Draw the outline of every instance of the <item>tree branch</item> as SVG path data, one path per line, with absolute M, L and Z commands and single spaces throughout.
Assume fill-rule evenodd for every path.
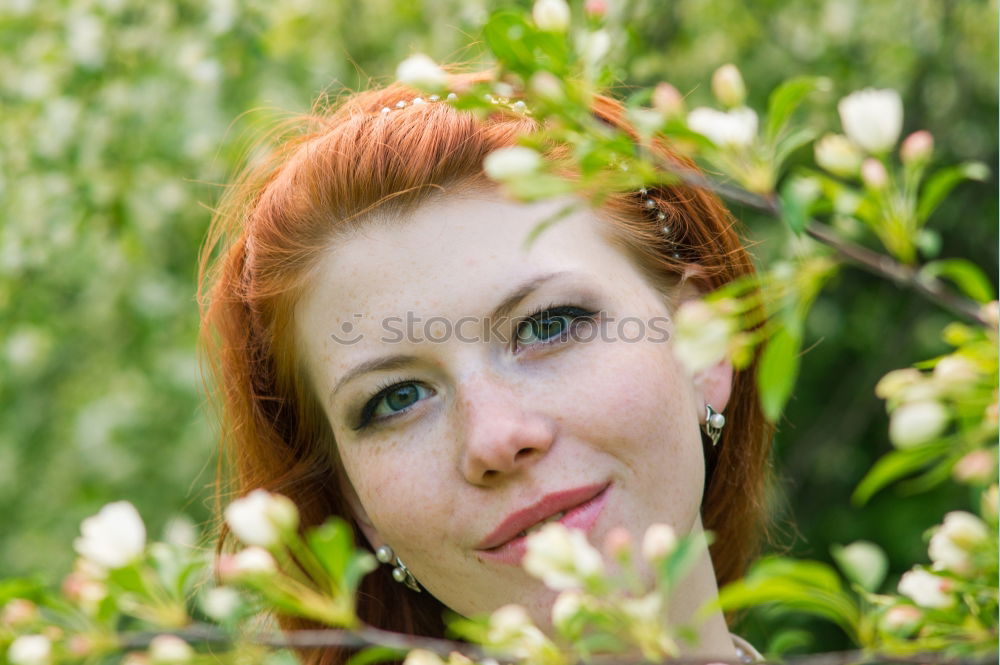
M 370 647 L 385 647 L 405 652 L 414 649 L 425 649 L 445 657 L 456 651 L 476 661 L 495 657 L 476 645 L 440 639 L 401 634 L 366 626 L 356 631 L 328 629 L 291 631 L 245 637 L 247 643 L 275 648 L 314 649 L 337 647 L 360 649 Z M 999 653 L 994 652 L 977 656 L 951 656 L 939 653 L 921 652 L 898 655 L 855 650 L 794 656 L 780 661 L 762 661 L 762 665 L 862 665 L 866 664 L 905 665 L 991 665 L 997 662 Z M 211 625 L 200 625 L 171 634 L 192 644 L 232 645 L 235 641 L 231 635 Z M 119 640 L 121 650 L 145 649 L 159 632 L 124 633 Z M 715 658 L 681 658 L 668 661 L 673 665 L 741 665 L 740 661 Z M 645 662 L 621 657 L 595 657 L 587 660 L 588 665 L 652 665 Z M 519 663 L 522 661 L 500 659 L 500 663 Z
M 874 275 L 888 280 L 903 288 L 909 288 L 921 296 L 958 316 L 988 328 L 993 326 L 983 318 L 977 303 L 954 292 L 937 278 L 921 276 L 918 270 L 898 262 L 886 255 L 848 241 L 838 236 L 830 227 L 815 220 L 809 220 L 804 229 L 806 234 L 821 243 L 831 248 L 842 258 Z M 726 200 L 746 206 L 775 218 L 781 219 L 780 203 L 773 197 L 763 197 L 739 188 L 717 182 L 698 172 L 682 168 L 657 157 L 657 164 L 665 170 L 677 176 L 684 184 L 712 191 Z

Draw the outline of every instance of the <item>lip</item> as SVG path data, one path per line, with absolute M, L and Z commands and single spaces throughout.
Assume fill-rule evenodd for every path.
M 603 510 L 609 493 L 610 483 L 603 483 L 547 494 L 539 501 L 510 515 L 476 547 L 478 555 L 485 559 L 518 566 L 526 553 L 526 537 L 518 537 L 518 534 L 557 513 L 566 512 L 558 521 L 568 527 L 589 532 Z

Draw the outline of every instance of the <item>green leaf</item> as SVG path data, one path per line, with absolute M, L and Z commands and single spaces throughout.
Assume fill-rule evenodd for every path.
M 765 137 L 768 142 L 773 142 L 784 128 L 792 114 L 807 95 L 827 84 L 826 79 L 814 77 L 796 77 L 781 84 L 769 95 Z
M 845 547 L 836 544 L 831 547 L 831 554 L 838 565 L 847 577 L 869 592 L 875 592 L 885 579 L 888 569 L 888 558 L 882 549 L 873 543 L 866 541 L 857 541 Z
M 947 452 L 948 448 L 947 444 L 937 444 L 902 450 L 893 450 L 878 460 L 861 481 L 852 495 L 852 503 L 857 506 L 864 505 L 875 493 L 889 484 L 917 470 L 926 466 L 934 460 Z
M 995 299 L 995 292 L 989 279 L 979 267 L 967 259 L 959 258 L 937 260 L 926 264 L 920 270 L 920 276 L 930 278 L 943 277 L 955 283 L 964 294 L 981 303 L 986 303 Z
M 812 204 L 822 195 L 822 190 L 818 182 L 814 179 L 793 176 L 785 180 L 782 186 L 780 194 L 781 210 L 782 219 L 796 235 L 802 233 L 809 221 Z
M 674 588 L 680 580 L 684 577 L 703 554 L 710 540 L 709 533 L 703 538 L 693 534 L 679 539 L 675 548 L 659 563 L 658 574 L 662 588 L 667 589 Z
M 531 40 L 527 37 L 535 31 L 527 22 L 521 13 L 510 11 L 501 11 L 492 15 L 483 29 L 483 37 L 487 45 L 501 65 L 514 71 L 522 72 L 533 65 L 533 52 L 531 46 Z
M 947 167 L 939 170 L 929 177 L 924 185 L 920 196 L 916 214 L 918 222 L 923 223 L 933 212 L 954 187 L 964 180 L 968 179 L 982 181 L 988 177 L 989 171 L 985 164 L 978 162 L 968 162 L 957 166 Z
M 365 649 L 351 656 L 348 660 L 345 665 L 371 665 L 375 663 L 397 660 L 401 660 L 405 657 L 406 651 L 383 646 L 373 646 Z
M 796 130 L 778 142 L 775 146 L 773 161 L 774 163 L 773 168 L 779 169 L 790 154 L 802 146 L 813 140 L 816 136 L 816 132 L 811 129 L 805 128 Z
M 771 422 L 776 421 L 790 396 L 796 379 L 799 365 L 798 353 L 800 346 L 800 338 L 783 325 L 768 341 L 761 356 L 757 376 L 758 388 L 760 393 L 761 405 L 766 418 Z
M 306 539 L 309 548 L 315 555 L 336 585 L 342 585 L 349 563 L 354 552 L 353 536 L 350 527 L 341 519 L 335 518 L 312 530 L 307 534 Z

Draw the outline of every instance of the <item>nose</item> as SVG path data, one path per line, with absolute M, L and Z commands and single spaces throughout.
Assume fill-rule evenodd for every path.
M 463 476 L 472 484 L 484 486 L 500 482 L 502 478 L 523 471 L 543 458 L 554 442 L 557 428 L 554 420 L 531 408 L 516 392 L 514 388 L 495 376 L 486 377 L 480 376 L 467 382 L 459 399 L 459 410 L 464 438 L 460 463 Z

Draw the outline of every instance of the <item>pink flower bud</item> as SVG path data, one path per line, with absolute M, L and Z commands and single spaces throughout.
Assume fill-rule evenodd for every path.
M 900 155 L 901 159 L 904 164 L 917 164 L 922 163 L 928 160 L 933 152 L 934 144 L 933 136 L 927 130 L 919 130 L 909 135 L 903 142 L 900 151 Z
M 26 599 L 16 598 L 9 601 L 3 608 L 2 615 L 0 615 L 0 623 L 9 627 L 15 627 L 27 624 L 37 619 L 39 615 L 36 604 Z
M 607 4 L 606 0 L 587 0 L 584 4 L 584 9 L 587 15 L 596 18 L 601 18 L 606 14 L 607 8 Z
M 614 527 L 606 536 L 604 542 L 604 551 L 605 555 L 612 559 L 622 559 L 630 554 L 633 545 L 631 535 L 625 527 Z
M 964 483 L 979 484 L 985 484 L 997 476 L 997 464 L 992 453 L 987 450 L 976 450 L 965 455 L 957 462 L 953 469 L 953 474 L 956 480 Z
M 868 158 L 863 161 L 861 168 L 861 172 L 862 180 L 868 188 L 877 190 L 885 187 L 888 182 L 888 175 L 884 165 L 878 159 L 872 158 Z
M 889 609 L 884 616 L 882 622 L 882 627 L 887 631 L 902 636 L 907 636 L 913 633 L 919 625 L 923 617 L 923 612 L 919 609 L 910 605 L 898 605 Z
M 684 107 L 683 98 L 677 88 L 670 84 L 665 82 L 660 82 L 654 89 L 652 97 L 652 103 L 654 108 L 665 116 L 679 115 L 683 113 Z

